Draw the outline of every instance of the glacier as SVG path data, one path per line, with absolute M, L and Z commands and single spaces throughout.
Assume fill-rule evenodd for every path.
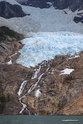
M 68 32 L 40 32 L 36 33 L 33 33 L 33 36 L 29 38 L 26 38 L 21 41 L 24 45 L 22 49 L 20 50 L 19 51 L 20 55 L 18 59 L 17 58 L 16 63 L 22 64 L 23 66 L 30 67 L 34 67 L 43 61 L 47 61 L 52 59 L 56 56 L 61 55 L 65 55 L 70 54 L 68 55 L 73 55 L 81 51 L 83 51 L 83 35 L 78 33 Z
M 31 14 L 30 16 L 26 15 L 26 16 L 21 18 L 21 17 L 18 18 L 16 17 L 8 19 L 3 19 L 5 18 L 0 17 L 0 26 L 6 26 L 15 31 L 22 34 L 26 37 L 27 37 L 31 36 L 31 32 L 52 32 L 67 31 L 72 32 L 79 33 L 83 34 L 83 24 L 79 23 L 78 24 L 73 21 L 73 18 L 77 15 L 78 11 L 73 12 L 70 10 L 69 9 L 61 10 L 55 9 L 52 5 L 48 10 L 47 8 L 43 9 L 32 7 L 22 5 L 18 4 L 15 0 L 3 0 L 5 1 L 6 1 L 12 4 L 17 4 L 21 6 L 23 11 L 27 14 Z M 67 13 L 66 15 L 64 12 L 65 10 Z M 0 0 L 1 2 L 2 0 Z M 80 12 L 82 12 L 81 10 Z

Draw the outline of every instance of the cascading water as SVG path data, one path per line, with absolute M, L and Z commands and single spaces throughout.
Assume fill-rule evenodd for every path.
M 20 112 L 18 113 L 21 114 L 24 110 L 25 108 L 27 112 L 28 110 L 29 115 L 31 115 L 30 111 L 31 110 L 27 109 L 27 105 L 26 104 L 22 102 L 22 99 L 32 92 L 37 86 L 39 83 L 42 77 L 46 72 L 47 74 L 48 69 L 49 71 L 50 65 L 48 62 L 45 61 L 40 64 L 38 69 L 34 69 L 36 70 L 33 74 L 30 80 L 24 80 L 21 85 L 17 94 L 20 96 L 22 94 L 24 89 L 25 89 L 26 85 L 28 82 L 29 81 L 34 80 L 36 77 L 38 79 L 37 82 L 30 87 L 26 94 L 25 94 L 21 97 L 19 98 L 19 102 L 22 104 L 22 108 Z M 46 69 L 42 74 L 41 72 L 42 67 L 43 68 L 46 67 Z M 36 115 L 35 112 L 34 115 Z M 40 74 L 39 75 L 39 73 L 40 73 Z

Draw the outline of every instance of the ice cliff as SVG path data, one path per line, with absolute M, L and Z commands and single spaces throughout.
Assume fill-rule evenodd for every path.
M 22 39 L 22 43 L 25 44 L 23 48 L 18 52 L 21 53 L 19 59 L 18 58 L 17 63 L 22 64 L 24 66 L 28 67 L 32 66 L 33 67 L 45 60 L 49 60 L 54 58 L 56 56 L 61 55 L 65 55 L 67 54 L 72 55 L 83 50 L 83 35 L 81 34 L 70 32 L 43 32 L 41 33 L 33 34 L 33 37 L 24 39 L 23 41 Z

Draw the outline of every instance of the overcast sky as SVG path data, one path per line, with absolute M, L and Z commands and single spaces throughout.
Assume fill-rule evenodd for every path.
M 15 1 L 22 2 L 29 1 L 27 0 L 17 0 Z

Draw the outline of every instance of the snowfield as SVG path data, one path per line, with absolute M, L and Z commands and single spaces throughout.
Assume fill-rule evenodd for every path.
M 23 66 L 30 67 L 32 66 L 33 67 L 39 63 L 40 63 L 45 60 L 49 60 L 54 58 L 57 55 L 64 55 L 68 54 L 72 55 L 79 52 L 83 50 L 83 24 L 80 23 L 76 24 L 73 20 L 73 18 L 77 15 L 78 11 L 74 12 L 74 13 L 69 10 L 70 9 L 65 9 L 65 10 L 67 14 L 65 14 L 64 10 L 60 10 L 56 9 L 52 6 L 50 8 L 42 9 L 28 6 L 24 6 L 19 4 L 14 0 L 3 0 L 8 2 L 9 2 L 12 4 L 17 4 L 21 6 L 23 10 L 26 14 L 30 14 L 30 16 L 26 15 L 28 16 L 17 18 L 5 19 L 1 17 L 0 18 L 0 26 L 6 26 L 15 31 L 19 33 L 23 33 L 26 38 L 21 42 L 26 45 L 19 51 L 21 54 L 19 58 L 16 62 L 23 65 Z M 2 0 L 0 0 L 1 2 Z
M 83 35 L 83 24 L 80 23 L 76 24 L 73 20 L 73 19 L 77 14 L 78 11 L 74 12 L 74 13 L 69 10 L 70 9 L 65 9 L 65 10 L 67 13 L 66 15 L 64 11 L 64 10 L 60 10 L 56 9 L 53 7 L 52 6 L 49 8 L 42 9 L 28 6 L 24 6 L 19 4 L 14 0 L 3 0 L 9 2 L 8 1 L 12 4 L 17 4 L 21 6 L 23 11 L 27 14 L 30 14 L 30 16 L 27 15 L 27 16 L 21 18 L 17 18 L 5 19 L 1 17 L 0 18 L 0 26 L 7 26 L 11 29 L 18 32 L 18 33 L 22 33 L 23 34 L 27 37 L 30 37 L 31 36 L 31 32 L 50 32 L 67 31 L 71 32 L 82 33 Z M 0 0 L 1 2 L 2 0 Z
M 67 68 L 63 70 L 60 72 L 60 75 L 67 74 L 69 74 L 73 72 L 75 70 L 73 69 L 69 69 Z
M 34 33 L 32 38 L 27 38 L 23 40 L 22 41 L 23 44 L 25 44 L 23 48 L 18 52 L 21 53 L 20 57 L 18 58 L 16 62 L 23 65 L 23 66 L 30 67 L 34 67 L 39 63 L 40 63 L 45 60 L 50 60 L 54 58 L 55 56 L 60 55 L 67 55 L 65 54 L 73 55 L 83 50 L 83 35 L 81 34 L 70 32 L 43 32 L 39 33 Z

